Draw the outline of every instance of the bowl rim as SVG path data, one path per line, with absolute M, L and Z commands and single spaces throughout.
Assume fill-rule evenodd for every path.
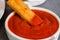
M 8 15 L 8 17 L 6 18 L 6 21 L 5 21 L 5 28 L 8 33 L 14 37 L 18 39 L 26 39 L 27 40 L 26 38 L 23 38 L 15 34 L 8 28 L 8 20 L 10 19 L 10 17 L 14 15 L 14 12 L 11 13 L 11 14 Z M 56 17 L 57 20 L 58 20 L 58 22 L 60 22 L 59 20 L 59 17 L 53 12 L 51 10 L 45 8 L 41 8 L 41 7 L 30 7 L 31 9 L 43 10 L 43 11 L 49 12 L 50 14 L 52 14 L 54 17 Z M 52 35 L 53 35 L 47 38 L 43 38 L 43 39 L 49 39 L 55 35 L 60 32 L 59 30 L 60 30 L 60 25 L 59 25 L 59 28 L 58 29 L 57 32 Z M 60 23 L 59 24 L 60 24 Z

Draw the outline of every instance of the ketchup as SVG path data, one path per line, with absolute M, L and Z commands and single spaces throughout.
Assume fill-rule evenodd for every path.
M 34 9 L 32 10 L 35 14 L 36 12 L 36 16 L 37 14 L 43 21 L 41 24 L 37 25 L 31 25 L 23 19 L 16 14 L 15 14 L 9 19 L 8 24 L 10 30 L 17 35 L 24 38 L 31 39 L 41 39 L 46 38 L 51 36 L 58 30 L 59 24 L 57 20 L 53 15 L 49 14 L 49 12 L 46 12 L 42 10 L 38 10 Z M 36 18 L 36 20 L 37 20 L 37 19 Z

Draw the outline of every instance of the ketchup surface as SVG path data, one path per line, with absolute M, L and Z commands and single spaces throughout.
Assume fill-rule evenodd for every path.
M 46 38 L 51 36 L 58 30 L 59 24 L 56 18 L 52 15 L 47 12 L 40 10 L 33 9 L 35 10 L 31 10 L 37 14 L 35 15 L 37 15 L 44 20 L 43 21 L 41 24 L 37 25 L 31 25 L 19 16 L 20 15 L 15 14 L 9 19 L 8 24 L 9 29 L 14 33 L 19 36 L 24 38 L 33 39 L 41 39 Z M 37 20 L 37 19 L 36 18 L 36 20 Z

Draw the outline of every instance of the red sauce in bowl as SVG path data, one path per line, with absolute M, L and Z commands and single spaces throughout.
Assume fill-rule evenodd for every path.
M 35 10 L 35 9 L 31 11 L 35 12 L 41 19 L 42 17 L 43 21 L 41 24 L 37 25 L 31 25 L 20 17 L 16 14 L 15 14 L 9 19 L 8 24 L 9 29 L 14 33 L 19 36 L 24 38 L 33 39 L 41 39 L 46 38 L 52 36 L 55 32 L 56 34 L 56 32 L 58 29 L 59 25 L 58 21 L 54 16 L 47 12 L 40 10 Z M 37 20 L 37 19 L 36 18 L 36 20 Z

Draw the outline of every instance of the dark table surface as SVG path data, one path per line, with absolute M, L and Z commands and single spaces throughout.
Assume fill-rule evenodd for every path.
M 36 6 L 37 7 L 41 7 L 46 8 L 54 12 L 60 17 L 60 0 L 47 0 L 44 4 Z M 8 40 L 8 38 L 6 34 L 6 32 L 4 26 L 5 20 L 6 18 L 9 14 L 10 13 L 13 11 L 6 5 L 5 7 L 5 11 L 3 16 L 1 20 L 0 21 L 0 40 Z M 7 0 L 4 1 L 6 2 Z M 58 40 L 60 40 L 59 38 Z

